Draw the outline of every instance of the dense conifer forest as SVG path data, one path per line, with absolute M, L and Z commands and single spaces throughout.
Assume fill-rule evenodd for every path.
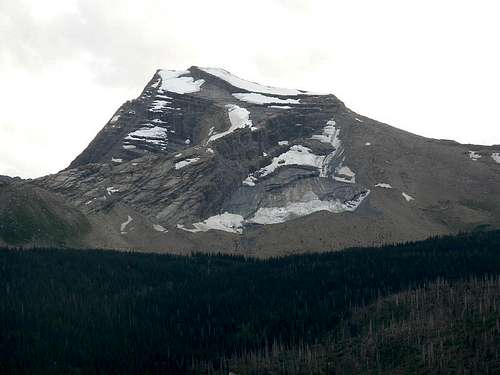
M 189 257 L 90 250 L 49 249 L 0 251 L 0 374 L 156 374 L 227 373 L 231 370 L 239 374 L 418 373 L 499 373 L 500 230 L 431 239 L 415 243 L 259 260 L 232 256 L 195 254 Z M 448 362 L 452 363 L 454 371 L 447 372 Z
M 249 353 L 225 360 L 223 367 L 239 374 L 337 374 L 341 375 L 362 374 L 366 375 L 375 374 L 500 374 L 500 276 L 449 282 L 440 279 L 417 288 L 380 298 L 366 307 L 355 308 L 347 319 L 342 322 L 332 334 L 325 337 L 321 342 L 311 345 L 298 345 L 290 349 L 276 344 L 270 351 Z

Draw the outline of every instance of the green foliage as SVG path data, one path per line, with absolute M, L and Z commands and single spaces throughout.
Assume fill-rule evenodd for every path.
M 2 187 L 0 191 L 0 240 L 12 245 L 31 244 L 41 243 L 63 245 L 69 239 L 75 239 L 90 229 L 90 225 L 85 217 L 77 210 L 69 206 L 64 206 L 52 196 L 41 193 L 35 189 Z
M 354 249 L 342 252 L 286 257 L 266 260 L 246 259 L 237 256 L 195 255 L 188 257 L 89 250 L 85 251 L 49 249 L 0 251 L 0 373 L 56 374 L 188 373 L 194 369 L 224 369 L 227 358 L 249 353 L 270 352 L 275 346 L 292 347 L 312 345 L 343 325 L 353 307 L 365 305 L 383 296 L 418 286 L 438 278 L 456 280 L 500 273 L 500 232 L 479 232 L 474 234 L 432 239 L 422 242 L 390 246 L 377 249 Z

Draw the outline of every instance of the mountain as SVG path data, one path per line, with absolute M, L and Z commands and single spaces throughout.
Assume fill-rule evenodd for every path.
M 70 235 L 56 236 L 57 243 L 65 245 L 185 253 L 195 251 L 226 252 L 258 256 L 282 255 L 299 252 L 318 251 L 422 239 L 431 236 L 500 226 L 500 147 L 464 145 L 451 141 L 424 138 L 362 116 L 350 110 L 335 96 L 259 85 L 237 77 L 222 69 L 192 67 L 184 71 L 158 70 L 138 98 L 122 105 L 84 151 L 64 171 L 34 180 L 1 183 L 0 194 L 7 189 L 37 192 L 39 198 L 57 202 L 57 222 L 70 223 Z M 33 243 L 46 220 L 31 225 L 33 236 L 22 236 L 25 243 Z M 1 221 L 14 217 L 15 207 L 0 209 Z M 10 226 L 25 227 L 21 218 Z M 6 243 L 10 242 L 0 227 L 0 235 Z M 426 111 L 423 97 L 421 109 Z

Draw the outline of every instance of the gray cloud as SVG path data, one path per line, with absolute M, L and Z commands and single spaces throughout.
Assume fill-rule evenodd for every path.
M 0 5 L 0 13 L 9 15 L 0 27 L 5 40 L 0 50 L 1 61 L 4 67 L 7 61 L 30 71 L 40 72 L 54 64 L 70 60 L 79 60 L 87 64 L 97 80 L 106 85 L 120 85 L 135 86 L 144 80 L 144 72 L 149 70 L 161 60 L 165 59 L 174 65 L 180 62 L 176 57 L 181 52 L 184 59 L 189 58 L 189 52 L 174 38 L 167 38 L 162 33 L 145 37 L 140 21 L 147 22 L 147 19 L 136 18 L 132 20 L 126 18 L 124 12 L 116 12 L 119 2 L 113 1 L 77 1 L 77 12 L 54 17 L 49 20 L 38 20 L 30 13 L 29 2 L 16 0 L 4 0 Z
M 7 15 L 6 21 L 1 24 L 0 29 L 6 40 L 0 48 L 0 63 L 8 61 L 31 71 L 42 71 L 54 64 L 69 60 L 77 60 L 85 62 L 98 80 L 105 85 L 136 87 L 144 81 L 144 74 L 166 64 L 172 68 L 205 60 L 204 51 L 200 51 L 199 45 L 206 47 L 212 44 L 217 51 L 223 50 L 224 35 L 215 35 L 210 40 L 206 33 L 210 34 L 214 26 L 224 21 L 226 14 L 216 12 L 232 2 L 213 2 L 214 13 L 201 17 L 196 17 L 196 13 L 208 9 L 199 7 L 197 1 L 188 1 L 186 6 L 168 7 L 162 0 L 152 0 L 141 2 L 142 6 L 146 11 L 136 13 L 132 2 L 122 1 L 75 0 L 76 11 L 57 15 L 48 19 L 39 19 L 31 12 L 29 0 L 3 0 L 0 5 L 0 13 Z M 270 69 L 282 74 L 288 70 L 301 69 L 300 65 L 281 64 L 279 69 L 274 69 L 269 47 L 257 54 L 250 52 L 259 42 L 246 40 L 249 45 L 248 60 L 257 63 L 259 71 L 267 71 L 262 65 L 271 61 Z M 311 3 L 297 0 L 276 0 L 259 3 L 263 13 L 265 8 L 273 4 L 281 12 L 295 12 L 297 17 L 311 9 Z M 287 35 L 280 36 L 278 27 L 277 34 L 268 41 L 259 41 L 267 47 L 273 46 L 273 39 L 281 39 Z M 255 26 L 253 21 L 249 26 L 273 29 L 273 24 Z M 309 49 L 306 44 L 302 49 L 301 55 L 307 54 Z M 194 15 L 198 21 L 193 25 L 188 20 Z M 243 22 L 241 26 L 247 33 L 250 27 Z M 298 27 L 295 33 L 304 33 Z M 198 24 L 201 18 L 205 24 Z M 165 11 L 163 15 L 156 13 Z

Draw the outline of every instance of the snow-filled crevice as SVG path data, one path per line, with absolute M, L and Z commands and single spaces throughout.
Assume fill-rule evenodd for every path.
M 199 157 L 195 157 L 193 158 L 189 158 L 175 163 L 175 169 L 178 170 L 183 168 L 191 164 L 198 162 L 200 159 Z
M 129 224 L 133 221 L 133 219 L 129 214 L 127 220 L 120 225 L 120 230 L 121 234 L 127 234 L 127 233 L 126 229 Z
M 153 224 L 153 228 L 155 231 L 164 233 L 168 232 L 168 230 L 162 226 L 158 224 Z
M 340 164 L 335 170 L 335 174 L 334 179 L 339 182 L 350 183 L 355 183 L 355 173 L 347 166 Z
M 250 112 L 246 109 L 232 104 L 228 104 L 230 105 L 226 105 L 230 122 L 230 126 L 229 129 L 223 132 L 214 134 L 209 136 L 207 143 L 211 142 L 226 136 L 232 133 L 238 129 L 249 128 L 253 130 L 254 128 L 251 120 L 250 119 Z M 213 131 L 211 128 L 211 134 Z
M 322 134 L 313 135 L 310 139 L 316 140 L 320 142 L 330 144 L 334 150 L 324 158 L 322 166 L 320 170 L 320 177 L 330 177 L 330 165 L 332 161 L 343 153 L 342 143 L 340 139 L 340 129 L 335 126 L 336 122 L 332 118 L 332 120 L 327 121 L 327 125 L 323 129 Z
M 408 202 L 415 200 L 415 198 L 404 192 L 402 192 L 402 195 L 404 199 Z

